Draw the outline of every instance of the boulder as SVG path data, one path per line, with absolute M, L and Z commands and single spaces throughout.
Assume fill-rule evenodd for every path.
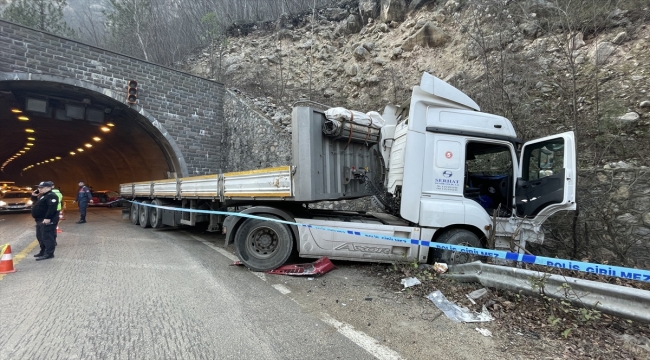
M 362 46 L 358 46 L 354 51 L 353 53 L 354 57 L 358 60 L 364 60 L 370 57 L 370 53 Z
M 403 21 L 405 16 L 406 10 L 406 0 L 381 0 L 380 5 L 380 18 L 382 22 L 388 23 L 394 21 L 399 22 Z
M 439 28 L 430 23 L 427 23 L 416 32 L 405 40 L 401 47 L 404 51 L 410 51 L 414 49 L 416 45 L 420 45 L 422 47 L 439 47 L 445 45 L 451 38 Z
M 519 29 L 524 36 L 530 38 L 534 39 L 537 36 L 539 28 L 539 22 L 537 21 L 528 21 L 519 25 Z
M 579 32 L 572 36 L 569 36 L 569 40 L 568 47 L 573 51 L 577 50 L 585 46 L 585 41 L 584 43 L 583 36 L 584 36 L 582 32 Z
M 363 19 L 376 18 L 379 16 L 380 12 L 379 0 L 360 0 L 358 5 L 360 13 Z
M 360 17 L 351 13 L 344 21 L 340 23 L 338 27 L 336 28 L 335 33 L 342 36 L 357 33 L 363 28 Z
M 325 16 L 327 20 L 332 21 L 339 21 L 343 20 L 347 18 L 349 14 L 347 10 L 339 8 L 328 8 L 323 11 L 323 15 Z
M 640 117 L 638 113 L 634 112 L 629 112 L 619 117 L 616 120 L 622 123 L 632 123 L 638 121 Z
M 629 40 L 629 34 L 628 36 L 627 32 L 624 31 L 619 33 L 618 33 L 612 41 L 613 44 L 619 45 Z
M 594 65 L 603 65 L 607 62 L 609 58 L 614 52 L 616 48 L 612 43 L 608 42 L 604 42 L 597 45 L 597 46 L 592 53 L 591 60 Z

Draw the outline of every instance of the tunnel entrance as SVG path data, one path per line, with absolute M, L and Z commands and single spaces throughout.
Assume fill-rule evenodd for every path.
M 19 186 L 32 186 L 40 181 L 50 180 L 66 194 L 72 195 L 76 192 L 78 180 L 83 180 L 95 190 L 117 190 L 119 183 L 157 179 L 186 175 L 187 171 L 182 154 L 161 124 L 143 110 L 131 108 L 122 99 L 124 95 L 86 83 L 76 81 L 74 85 L 53 81 L 33 81 L 0 81 L 0 180 L 13 181 Z

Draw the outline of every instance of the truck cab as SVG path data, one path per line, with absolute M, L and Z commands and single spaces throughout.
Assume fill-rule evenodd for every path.
M 400 216 L 408 221 L 441 234 L 440 229 L 461 228 L 473 232 L 480 239 L 494 238 L 496 248 L 508 248 L 513 234 L 517 231 L 521 249 L 528 242 L 542 243 L 543 235 L 540 226 L 551 215 L 559 211 L 575 209 L 575 188 L 576 166 L 575 141 L 572 131 L 526 142 L 519 140 L 510 121 L 504 117 L 480 112 L 479 106 L 465 94 L 434 76 L 425 73 L 419 86 L 415 86 L 409 106 L 394 117 L 386 116 L 395 126 L 387 126 L 380 143 L 387 147 L 382 153 L 389 169 L 386 184 L 388 192 L 400 198 Z

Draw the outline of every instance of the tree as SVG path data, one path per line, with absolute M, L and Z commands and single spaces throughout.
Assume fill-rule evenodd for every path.
M 67 4 L 67 0 L 13 0 L 2 14 L 2 18 L 23 25 L 44 31 L 50 32 L 61 36 L 72 37 L 75 33 L 68 25 L 63 18 L 63 10 Z
M 148 48 L 148 43 L 150 38 L 147 34 L 151 21 L 151 2 L 148 0 L 109 0 L 112 10 L 104 13 L 106 17 L 106 27 L 107 31 L 110 35 L 108 42 L 110 47 L 120 52 L 130 55 L 135 55 L 149 61 Z

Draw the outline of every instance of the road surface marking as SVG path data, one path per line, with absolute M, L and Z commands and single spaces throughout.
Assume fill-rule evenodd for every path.
M 188 234 L 189 236 L 198 241 L 201 242 L 216 251 L 223 255 L 234 262 L 240 260 L 235 255 L 199 237 L 194 235 Z M 261 280 L 266 281 L 265 273 L 261 272 L 255 272 L 251 271 L 254 275 L 261 279 Z
M 377 340 L 362 332 L 354 329 L 354 327 L 348 324 L 340 322 L 325 313 L 321 313 L 320 319 L 324 322 L 337 329 L 338 332 L 380 360 L 399 360 L 403 359 L 398 353 L 387 347 L 379 344 Z
M 35 240 L 31 243 L 24 249 L 14 257 L 13 258 L 13 263 L 14 267 L 24 258 L 26 257 L 28 253 L 32 251 L 38 244 L 38 242 L 39 241 Z M 2 280 L 6 274 L 0 274 L 0 280 Z
M 288 288 L 281 284 L 272 284 L 271 286 L 280 292 L 281 294 L 286 295 L 292 292 L 288 289 Z

